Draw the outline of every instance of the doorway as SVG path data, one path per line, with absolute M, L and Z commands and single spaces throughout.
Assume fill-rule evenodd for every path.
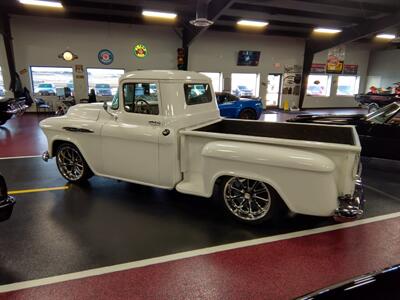
M 269 73 L 267 78 L 268 82 L 267 84 L 266 105 L 268 107 L 279 107 L 280 105 L 281 86 L 282 80 L 282 74 L 273 73 Z

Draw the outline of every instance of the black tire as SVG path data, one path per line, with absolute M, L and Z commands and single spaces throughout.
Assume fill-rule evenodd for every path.
M 241 119 L 248 119 L 255 120 L 257 119 L 257 115 L 255 111 L 252 109 L 247 108 L 245 109 L 244 109 L 240 112 L 239 117 Z
M 380 108 L 378 104 L 374 103 L 370 103 L 368 106 L 368 113 L 374 112 L 375 111 L 379 109 Z
M 65 179 L 72 183 L 80 183 L 86 181 L 94 175 L 92 171 L 86 162 L 83 156 L 80 152 L 78 148 L 74 145 L 70 143 L 63 143 L 58 147 L 55 155 L 56 159 L 57 166 L 60 173 Z
M 236 177 L 225 177 L 221 182 L 217 193 L 218 199 L 227 214 L 231 217 L 240 222 L 253 225 L 275 220 L 283 217 L 288 210 L 285 204 L 277 192 L 269 185 L 263 182 Z M 264 198 L 264 200 L 262 201 L 253 197 L 256 195 L 260 198 Z M 254 216 L 252 218 L 249 212 L 252 211 Z M 266 192 L 258 192 L 265 189 L 266 189 Z M 236 186 L 237 190 L 231 188 Z M 255 202 L 259 203 L 257 206 Z M 256 193 L 253 191 L 259 191 Z M 233 197 L 232 195 L 236 193 Z

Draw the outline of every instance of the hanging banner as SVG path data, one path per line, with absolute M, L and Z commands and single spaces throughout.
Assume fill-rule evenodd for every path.
M 350 75 L 357 75 L 358 73 L 358 65 L 356 64 L 345 64 L 344 67 L 343 74 Z
M 328 55 L 326 67 L 326 73 L 333 74 L 340 74 L 343 72 L 345 53 L 345 46 L 343 45 L 331 49 L 329 50 Z
M 326 64 L 314 63 L 313 63 L 311 67 L 310 73 L 315 74 L 325 74 Z

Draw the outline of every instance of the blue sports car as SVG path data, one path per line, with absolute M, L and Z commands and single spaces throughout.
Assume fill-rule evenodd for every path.
M 240 98 L 236 96 L 225 92 L 220 93 L 216 93 L 216 96 L 221 117 L 233 118 L 246 119 L 252 119 L 256 120 L 259 119 L 263 109 L 261 100 L 257 99 L 250 99 Z

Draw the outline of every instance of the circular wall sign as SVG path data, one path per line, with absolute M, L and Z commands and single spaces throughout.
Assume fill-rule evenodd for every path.
M 110 50 L 106 49 L 103 49 L 99 51 L 98 55 L 98 59 L 100 62 L 101 63 L 105 65 L 108 65 L 112 63 L 114 58 L 113 54 Z
M 135 44 L 134 51 L 134 55 L 139 58 L 144 58 L 148 53 L 147 47 L 143 44 L 137 44 L 136 46 Z

